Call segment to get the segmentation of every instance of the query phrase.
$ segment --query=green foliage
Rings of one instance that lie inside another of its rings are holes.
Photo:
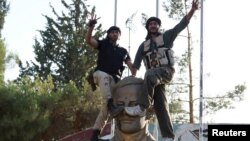
[[[244,95],[243,95],[246,88],[245,84],[238,84],[240,85],[236,85],[233,90],[229,91],[225,94],[221,95],[218,95],[214,97],[205,97],[206,102],[205,105],[204,112],[205,110],[206,114],[213,114],[218,111],[222,109],[230,109],[235,108],[232,106],[233,102],[239,102],[243,100]]]
[[[95,12],[95,7],[90,12],[87,8],[89,7],[81,0],[76,0],[72,1],[72,4],[68,4],[63,0],[61,1],[68,13],[63,12],[60,16],[56,11],[53,6],[51,6],[53,13],[56,18],[45,16],[47,23],[45,30],[40,30],[41,39],[36,38],[35,41],[34,48],[35,58],[37,63],[33,62],[29,63],[27,62],[25,67],[21,61],[19,65],[21,70],[20,73],[20,77],[27,75],[32,76],[38,75],[43,81],[49,74],[52,76],[56,89],[60,83],[68,83],[71,81],[73,81],[77,87],[82,86],[82,78],[86,76],[85,74],[91,69],[95,66],[97,56],[96,51],[91,48],[85,43],[84,38],[87,29],[88,15]],[[98,38],[102,37],[104,33],[101,28],[101,23],[96,28],[96,32],[94,36]]]
[[[14,81],[10,81],[4,85],[0,85],[0,140],[8,141],[19,140],[17,141],[40,140],[54,140],[83,129],[93,125],[97,115],[101,106],[101,100],[99,88],[93,93],[85,78],[90,69],[93,69],[96,59],[96,52],[85,44],[84,37],[86,30],[88,14],[95,12],[95,8],[88,12],[87,5],[82,0],[72,0],[72,4],[68,4],[63,0],[61,1],[63,5],[67,10],[67,13],[58,14],[55,9],[51,6],[55,19],[48,16],[43,16],[47,19],[47,24],[44,30],[39,30],[41,38],[35,38],[34,48],[36,57],[36,61],[27,62],[25,67],[16,55],[12,54],[4,58],[4,50],[0,50],[1,58],[6,62],[0,64],[0,66],[12,59],[16,59],[19,63],[20,71],[20,77]],[[101,28],[101,23],[96,28],[94,38],[101,38],[104,34]]]
[[[0,140],[8,141],[19,140],[17,141],[38,140],[47,140],[58,139],[69,134],[83,129],[92,126],[101,106],[101,100],[99,90],[92,92],[90,87],[85,80],[83,80],[84,88],[78,89],[73,81],[66,84],[60,84],[60,87],[55,92],[52,77],[49,75],[44,81],[37,77],[33,80],[28,77],[24,77],[14,82],[10,82],[5,86],[1,86],[0,91]]]
[[[73,81],[70,81],[70,83],[61,85],[61,87],[57,90],[56,94],[60,96],[57,102],[53,106],[50,111],[50,119],[51,123],[50,125],[45,131],[38,134],[35,139],[38,140],[45,140],[58,139],[75,132],[80,131],[93,125],[96,117],[99,111],[101,104],[101,99],[100,95],[99,90],[92,92],[90,87],[87,83],[87,82],[83,80],[83,84],[86,85],[82,87],[85,89],[80,89],[76,87]]]
[[[170,110],[176,122],[188,122],[188,115],[189,117],[189,122],[193,123],[195,118],[194,113],[193,105],[196,103],[199,98],[194,97],[193,92],[193,79],[192,68],[193,70],[192,63],[192,55],[193,49],[191,46],[192,39],[191,34],[187,26],[187,38],[188,42],[187,49],[180,57],[176,57],[176,63],[177,61],[176,69],[176,73],[171,85],[167,92],[170,97]],[[246,88],[245,84],[238,84],[234,89],[230,91],[225,94],[219,94],[219,96],[213,97],[206,97],[204,100],[205,105],[204,109],[207,114],[213,114],[219,110],[224,109],[233,108],[233,102],[238,102],[242,100],[244,95],[244,92]],[[177,20],[180,20],[187,12],[190,7],[186,1],[178,0],[166,0],[163,5],[170,18]],[[189,108],[188,110],[184,109],[184,105],[187,101]],[[142,17],[145,18],[145,15]]]
[[[4,78],[4,72],[8,70],[9,68],[13,67],[19,62],[19,58],[18,55],[11,52],[7,52],[3,40],[0,39],[0,84],[1,86],[5,85]]]
[[[61,0],[62,4],[65,7],[67,14],[64,10],[61,15],[57,13],[53,6],[51,6],[54,18],[44,15],[47,21],[45,29],[39,31],[42,38],[36,38],[34,44],[35,61],[27,62],[25,66],[18,58],[15,61],[19,61],[20,73],[19,78],[12,82],[1,86],[0,92],[1,96],[0,105],[0,135],[0,140],[18,140],[22,141],[33,140],[47,140],[58,139],[69,134],[83,129],[92,126],[101,106],[101,99],[99,89],[93,93],[90,87],[86,81],[85,77],[89,71],[94,68],[97,56],[96,51],[89,47],[84,40],[84,35],[87,29],[88,14],[96,12],[94,7],[90,12],[87,8],[90,7],[84,3],[86,1],[74,0],[70,5],[63,0]],[[102,25],[100,24],[95,27],[95,38],[99,38],[103,36]],[[9,60],[17,56],[13,55],[5,59]]]
[[[31,91],[31,87],[27,85],[20,87],[14,84],[10,84],[6,87],[1,87],[0,90],[0,135],[0,140],[9,141],[17,140],[21,141],[25,141],[30,140],[39,132],[43,131],[49,124],[49,114],[47,108],[43,105],[43,101],[49,101],[50,97],[48,95],[47,97],[35,94],[35,91]]]
[[[9,9],[9,3],[8,5],[7,0],[0,0],[0,38],[1,36],[1,31],[3,28],[4,23],[5,21],[5,17]]]
[[[187,116],[188,112],[184,110],[183,111],[183,106],[182,102],[181,102],[178,100],[174,101],[172,101],[169,105],[170,108],[171,106],[170,111],[171,115],[172,113],[173,118],[173,122],[176,123],[186,123],[188,119],[187,120]]]
[[[5,66],[5,62],[6,50],[3,42],[1,38],[0,41],[0,86],[4,84],[4,76]]]
[[[1,38],[1,34],[5,20],[5,16],[6,16],[9,10],[9,3],[8,5],[7,0],[1,0],[0,3],[0,86],[3,86],[4,84],[4,73],[6,69],[7,67],[8,69],[8,65],[12,65],[12,60],[16,60],[16,61],[18,60],[18,56],[13,53],[7,53],[7,51],[6,49],[4,40]]]
[[[178,123],[186,121],[187,122],[188,122],[188,118],[187,117],[190,113],[190,111],[184,110],[184,106],[183,105],[188,102],[190,102],[190,99],[188,99],[187,95],[190,90],[190,85],[188,80],[189,80],[187,73],[188,73],[188,61],[189,63],[188,56],[188,51],[186,51],[181,57],[176,60],[177,64],[176,69],[176,73],[171,85],[170,85],[168,90],[167,93],[169,94],[170,98],[170,111],[174,117],[174,121]],[[224,109],[229,109],[234,108],[233,106],[234,102],[239,102],[243,100],[244,96],[244,92],[246,89],[246,85],[244,84],[238,84],[231,90],[224,93],[218,94],[217,96],[205,97],[204,98],[204,113],[209,114],[214,114],[218,111]],[[197,103],[199,98],[194,96],[190,103],[194,104]],[[197,118],[195,115],[193,118]]]
[[[183,4],[183,0],[165,0],[167,1],[163,3],[163,7],[167,13],[168,13],[170,18],[177,19],[179,19],[185,15],[185,11],[184,13],[183,10],[185,7]]]
[[[4,41],[0,38],[0,85],[1,87],[4,83],[4,77],[5,65],[6,49],[4,43]],[[2,31],[5,19],[5,17],[9,9],[9,5],[7,4],[7,0],[1,0],[0,3],[0,36],[1,38],[1,31]]]

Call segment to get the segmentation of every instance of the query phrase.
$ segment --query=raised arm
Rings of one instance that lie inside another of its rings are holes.
[[[188,13],[186,17],[188,21],[191,19],[194,13],[198,8],[198,0],[193,0],[192,3],[192,7],[190,11]]]
[[[95,48],[97,48],[98,44],[97,39],[96,41],[93,37],[92,39],[92,33],[96,23],[97,23],[96,15],[93,15],[92,13],[91,17],[90,21],[89,19],[87,34],[86,32],[85,39],[86,43],[92,47]]]

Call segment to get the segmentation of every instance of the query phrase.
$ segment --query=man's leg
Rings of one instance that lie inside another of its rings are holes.
[[[94,125],[93,128],[94,131],[92,136],[91,141],[97,141],[98,139],[98,137],[101,131],[106,124],[109,117],[107,106],[107,102],[110,97],[111,99],[111,83],[115,83],[111,81],[113,81],[113,78],[108,74],[104,72],[100,71],[95,71],[93,75],[94,75],[94,79],[96,84],[99,86],[101,95],[102,97],[102,107],[97,117]]]
[[[106,124],[108,119],[107,105],[106,107],[107,102],[103,102],[102,107],[96,119],[95,123],[93,127],[93,133],[91,139],[91,141],[98,141],[98,138],[101,132],[101,131]]]
[[[146,108],[150,107],[151,103],[153,102],[154,94],[155,94],[154,91],[155,87],[160,84],[166,84],[170,82],[172,78],[174,73],[174,69],[173,68],[163,67],[165,68],[160,68],[150,69],[146,71],[144,79],[144,83],[141,95],[141,98],[137,101],[138,105],[133,107],[126,107],[125,110],[129,115],[134,116],[139,115],[139,116],[144,114]]]
[[[170,115],[169,113],[169,109],[167,99],[165,93],[165,85],[163,84],[159,84],[161,85],[156,86],[155,90],[154,99],[154,107],[155,111],[159,124],[161,132],[163,138],[165,137],[174,139],[175,134],[174,136],[173,128]]]
[[[142,92],[140,98],[137,102],[138,104],[137,106],[131,107],[126,107],[125,110],[129,115],[134,116],[138,115],[140,116],[145,114],[146,109],[150,107],[153,101],[154,93],[154,89],[157,85],[161,84],[162,77],[161,79],[161,74],[166,72],[164,70],[159,68],[154,68],[156,69],[150,69],[146,71],[144,78],[144,83],[142,88]]]

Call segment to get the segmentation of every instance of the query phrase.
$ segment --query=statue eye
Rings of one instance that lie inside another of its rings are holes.
[[[131,101],[128,106],[130,107],[138,105],[139,104],[135,101]]]
[[[125,106],[125,103],[121,101],[117,101],[116,104],[118,106]]]

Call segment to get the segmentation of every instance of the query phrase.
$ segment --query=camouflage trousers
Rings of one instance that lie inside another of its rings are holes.
[[[111,92],[111,88],[114,86],[115,82],[112,76],[107,73],[106,73],[102,71],[96,70],[93,75],[94,79],[94,83],[95,82],[98,87],[99,85],[101,95],[102,97],[102,107],[96,119],[93,129],[95,129],[102,130],[103,128],[106,124],[108,120],[109,116],[107,105],[107,103],[108,99],[112,97]]]

